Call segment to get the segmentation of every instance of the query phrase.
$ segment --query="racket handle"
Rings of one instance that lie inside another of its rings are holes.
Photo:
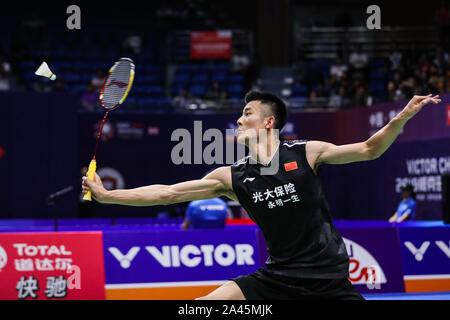
[[[91,162],[90,162],[87,175],[88,175],[88,179],[93,180],[94,180],[96,169],[96,160],[91,160]],[[92,199],[91,195],[92,197],[91,191],[89,191],[83,196],[83,200],[91,201]]]

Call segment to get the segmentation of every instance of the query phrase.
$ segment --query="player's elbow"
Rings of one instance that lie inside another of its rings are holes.
[[[381,153],[380,155],[375,149],[371,147],[366,145],[364,151],[365,156],[367,160],[374,160],[380,157]]]

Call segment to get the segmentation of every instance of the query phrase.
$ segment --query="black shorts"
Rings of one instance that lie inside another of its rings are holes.
[[[279,275],[262,268],[251,274],[237,277],[229,280],[236,282],[242,291],[247,300],[322,300],[326,299],[333,300],[365,300],[358,292],[347,278],[335,279],[292,278]]]

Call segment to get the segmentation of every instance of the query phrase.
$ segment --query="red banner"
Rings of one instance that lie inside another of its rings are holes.
[[[105,282],[102,237],[102,232],[61,232],[59,233],[6,233],[0,234],[0,300],[56,300],[60,299],[83,300],[105,300],[105,293],[104,286]]]
[[[231,58],[231,47],[232,31],[204,31],[202,32],[191,32],[191,58],[195,59],[210,58]]]
[[[450,126],[450,104],[447,104],[446,115],[447,113],[447,126]]]

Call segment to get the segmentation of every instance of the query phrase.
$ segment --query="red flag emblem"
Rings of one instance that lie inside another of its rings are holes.
[[[298,169],[298,166],[296,161],[287,163],[284,164],[285,170],[287,172],[293,170]]]

